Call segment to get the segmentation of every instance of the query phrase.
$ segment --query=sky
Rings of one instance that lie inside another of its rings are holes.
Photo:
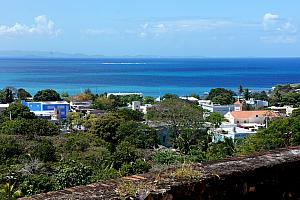
[[[34,0],[0,0],[0,51],[16,50],[25,51],[50,51],[70,53],[79,53],[91,55],[117,56],[155,56],[170,57],[174,56],[187,57],[300,57],[300,0],[251,0],[246,1],[236,0],[128,0],[86,0],[82,1],[66,0],[50,0],[46,1]]]

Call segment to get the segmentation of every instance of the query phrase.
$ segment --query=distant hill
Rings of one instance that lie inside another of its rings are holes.
[[[77,54],[73,54],[58,52],[39,51],[0,51],[0,58],[94,58],[105,57],[101,55],[95,55]]]

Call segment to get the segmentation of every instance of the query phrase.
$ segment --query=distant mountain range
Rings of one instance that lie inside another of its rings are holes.
[[[13,50],[9,51],[0,51],[0,58],[206,58],[202,56],[190,56],[186,57],[182,56],[167,56],[147,55],[129,55],[113,56],[95,55],[91,55],[76,53],[67,53],[52,51],[54,52],[48,51],[26,51]]]
[[[78,54],[74,54],[58,52],[39,51],[0,51],[0,58],[98,58],[105,57],[102,55],[94,55]]]

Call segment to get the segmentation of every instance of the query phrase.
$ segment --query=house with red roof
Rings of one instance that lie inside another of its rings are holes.
[[[243,125],[252,124],[265,125],[267,119],[278,117],[278,114],[272,111],[268,110],[264,110],[246,111],[236,111],[236,110],[232,112],[228,112],[224,117],[232,124],[235,124],[243,126]]]

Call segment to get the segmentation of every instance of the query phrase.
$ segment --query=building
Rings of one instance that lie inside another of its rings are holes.
[[[300,108],[294,108],[291,106],[285,106],[279,107],[275,106],[272,106],[268,108],[282,116],[287,117],[285,116],[290,116],[292,114],[293,110],[298,109]]]
[[[228,112],[224,117],[232,124],[234,124],[245,127],[246,126],[250,124],[251,124],[251,127],[257,125],[263,125],[265,124],[267,119],[277,117],[279,116],[274,112],[269,110],[256,110],[254,111],[238,111]]]
[[[64,101],[44,102],[30,102],[22,101],[21,103],[29,108],[31,112],[32,112],[37,116],[43,118],[54,120],[62,119],[66,119],[67,117],[67,113],[68,113],[70,109],[70,105],[68,102]]]
[[[234,110],[234,105],[226,105],[214,104],[209,100],[199,100],[198,102],[200,106],[204,109],[209,111],[210,112],[216,112],[222,114],[220,115],[224,115],[229,112]]]
[[[142,97],[143,95],[143,93],[123,93],[119,92],[117,93],[107,93],[107,97],[111,96],[109,95],[118,96],[127,96],[134,95],[138,95]]]
[[[84,111],[89,110],[92,106],[92,101],[71,101],[70,104],[70,109],[73,111]]]
[[[212,141],[215,142],[224,141],[226,137],[234,140],[237,139],[241,139],[249,136],[256,133],[256,129],[254,128],[249,129],[245,128],[239,127],[235,124],[232,124],[227,122],[223,122],[219,128],[212,130],[210,130],[212,137]]]
[[[2,110],[4,110],[9,107],[9,104],[0,104],[0,113],[4,111]]]
[[[147,114],[147,111],[153,108],[153,106],[154,105],[150,104],[141,105],[141,102],[139,101],[133,101],[131,105],[131,109],[137,111],[144,112],[142,113]]]
[[[242,104],[238,99],[234,104],[234,111],[242,111]]]
[[[188,96],[182,96],[178,98],[180,98],[180,99],[189,101],[194,102],[196,102],[200,100],[194,97]]]
[[[257,108],[268,107],[269,104],[268,101],[260,100],[256,100],[252,98],[248,100],[246,100],[246,104],[251,106],[253,108]]]

